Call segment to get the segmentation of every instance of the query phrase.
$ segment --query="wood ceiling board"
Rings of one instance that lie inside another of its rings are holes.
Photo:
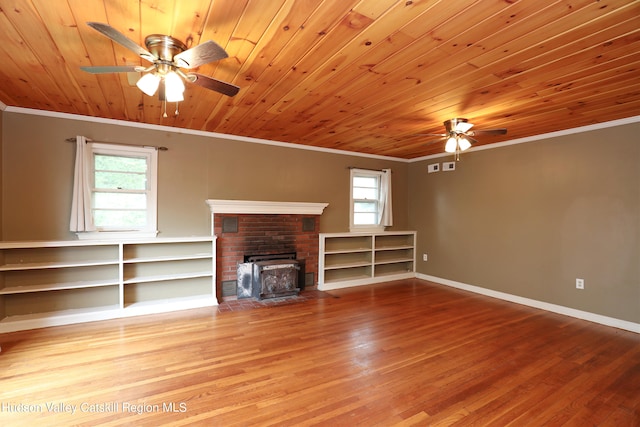
[[[247,82],[250,84],[255,81],[260,82],[266,89],[272,85],[268,80],[269,76],[265,72],[274,66],[274,60],[291,40],[298,28],[302,26],[304,22],[317,6],[311,2],[303,2],[292,0],[286,2],[285,7],[281,8],[269,29],[268,33],[264,34],[249,57],[243,63],[237,62],[238,69],[239,67],[237,84],[242,85]],[[234,129],[244,129],[242,116],[251,123],[255,122],[256,117],[246,117],[252,107],[262,103],[264,92],[260,91],[247,91],[243,96],[243,102],[222,105],[219,103],[217,107],[213,109],[205,120],[208,123],[218,123],[223,122],[229,126],[223,128],[226,132],[234,133]],[[264,117],[262,110],[259,117]],[[234,120],[228,120],[231,116]]]
[[[259,3],[263,7],[258,7],[258,2],[252,1],[244,11],[233,32],[232,38],[228,45],[230,51],[232,51],[237,64],[245,64],[258,48],[261,40],[264,40],[266,33],[271,37],[274,31],[277,27],[277,18],[282,8],[282,4],[275,2],[270,2],[267,8],[264,2]],[[204,119],[204,123],[208,123],[212,120],[221,121],[221,117],[216,118],[219,111],[226,110],[225,106],[229,105],[229,100],[225,97],[217,96],[215,106],[209,109],[209,113]],[[219,65],[215,78],[222,80],[241,84],[242,80],[238,77],[239,67],[232,72]],[[254,24],[258,21],[263,24],[259,26]]]
[[[442,132],[442,122],[454,116],[468,117],[477,127],[508,127],[508,135],[481,139],[484,145],[504,139],[542,134],[562,128],[636,116],[640,90],[639,51],[640,3],[632,0],[558,0],[542,4],[534,0],[520,0],[515,2],[451,0],[398,1],[338,0],[273,0],[267,4],[260,0],[196,0],[189,2],[174,0],[141,3],[124,0],[69,0],[55,8],[43,0],[33,0],[17,8],[15,3],[0,0],[0,53],[6,57],[0,75],[11,83],[0,88],[0,100],[7,105],[119,119],[369,153],[411,158],[442,150],[442,143],[425,146],[413,136],[417,132]],[[86,25],[87,21],[106,22],[142,46],[147,33],[167,32],[190,45],[213,40],[228,50],[230,58],[199,67],[198,72],[240,85],[237,97],[229,98],[197,86],[187,85],[179,116],[161,116],[162,106],[156,97],[148,97],[129,84],[126,74],[97,76],[78,72],[82,65],[121,65],[144,62],[134,54]]]
[[[75,41],[80,37],[77,23],[70,9],[63,4],[55,4],[51,2],[39,4],[37,11],[43,22],[55,22],[60,25],[49,26],[50,30],[49,34],[54,44],[58,49],[59,61],[54,66],[59,67],[66,74],[66,78],[61,78],[58,82],[65,94],[67,94],[80,114],[87,115],[96,115],[101,109],[104,104],[104,99],[98,91],[82,89],[89,87],[96,87],[96,79],[90,74],[85,72],[74,66],[70,66],[64,59],[78,55],[80,64],[84,66],[90,66],[87,51],[81,52],[77,50]]]
[[[44,110],[50,111],[58,106],[65,112],[78,112],[72,105],[71,101],[58,86],[54,75],[49,72],[49,67],[42,61],[41,57],[52,58],[48,53],[40,51],[53,47],[46,28],[37,13],[31,7],[15,8],[1,8],[0,16],[0,37],[5,43],[0,44],[0,50],[8,63],[3,65],[4,71],[14,77],[8,79],[5,84],[12,82],[11,89],[15,99],[22,99],[26,108],[38,108],[35,106],[42,106]],[[18,84],[19,80],[28,84],[26,85]],[[54,54],[52,61],[58,61]],[[55,72],[55,64],[51,69]],[[19,93],[13,90],[22,90]],[[42,45],[42,50],[38,47]]]
[[[522,60],[538,57],[537,50],[541,55],[562,47],[590,34],[590,30],[586,27],[600,29],[607,28],[608,22],[599,21],[619,9],[614,7],[598,8],[597,3],[590,0],[584,0],[569,7],[561,8],[552,7],[544,9],[549,13],[538,13],[530,16],[520,25],[514,27],[512,34],[518,34],[520,37],[505,42],[505,38],[510,36],[501,31],[497,33],[495,39],[490,37],[483,43],[487,48],[486,52],[472,61],[473,65],[482,68],[497,62],[502,61],[512,64],[519,64]],[[632,5],[627,1],[619,7],[626,11]],[[491,45],[487,44],[492,41]],[[634,16],[633,12],[630,16]]]
[[[309,15],[316,10],[317,5],[306,2],[297,2],[287,1],[274,19],[279,24],[268,27],[273,33],[265,37],[261,37],[252,53],[254,53],[253,58],[260,58],[260,63],[255,63],[248,59],[242,62],[234,56],[235,62],[241,67],[237,83],[241,86],[250,84],[252,90],[243,90],[243,97],[246,101],[239,103],[227,103],[225,99],[220,99],[217,106],[197,122],[192,122],[196,126],[224,126],[229,123],[223,117],[233,114],[235,123],[239,123],[244,112],[251,106],[258,102],[262,102],[265,92],[275,84],[274,70],[279,70],[278,65],[279,60],[277,56],[297,32]],[[251,84],[257,81],[261,82],[259,86]],[[275,44],[271,42],[275,38]],[[225,127],[219,130],[227,130]],[[233,50],[229,53],[233,55]],[[258,98],[262,100],[254,100]]]
[[[325,9],[314,8],[298,30],[265,70],[263,75],[254,80],[258,83],[255,93],[260,97],[260,101],[247,104],[253,107],[246,111],[251,112],[255,109],[259,112],[258,117],[273,117],[279,113],[272,110],[272,106],[279,100],[305,76],[297,69],[297,64],[305,55],[305,51],[313,49],[314,44],[327,41],[323,38],[328,28],[337,23],[331,21],[335,16],[335,10],[347,13],[349,9],[349,3],[338,0],[331,0],[329,6]],[[233,122],[242,127],[242,134],[253,131],[256,124],[261,121],[254,118],[245,119],[240,116],[234,118]]]

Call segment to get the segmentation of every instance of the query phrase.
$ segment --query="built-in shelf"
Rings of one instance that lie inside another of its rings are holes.
[[[326,290],[370,284],[384,281],[404,278],[415,277],[415,248],[416,232],[412,231],[402,232],[352,233],[320,233],[319,270],[318,290]]]
[[[116,241],[0,242],[0,333],[12,331],[142,314],[216,305],[215,274],[215,236]]]

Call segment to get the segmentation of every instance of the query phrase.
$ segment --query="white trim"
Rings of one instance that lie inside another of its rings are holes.
[[[150,230],[146,231],[144,230],[136,231],[100,231],[78,232],[75,233],[79,240],[88,241],[113,240],[119,241],[129,239],[148,239],[156,237],[159,231]]]
[[[327,148],[270,140],[212,132],[173,127],[161,125],[157,125],[135,122],[78,115],[74,114],[39,110],[10,106],[5,110],[8,112],[67,119],[131,127],[150,130],[154,130],[215,138],[282,147],[296,149],[362,157],[383,160],[388,160],[407,163],[407,159],[388,156],[376,155],[336,149]]]
[[[292,202],[264,201],[232,200],[209,199],[205,201],[209,206],[212,214],[219,213],[246,214],[297,214],[320,215],[329,203]]]
[[[7,333],[25,330],[89,322],[98,321],[109,320],[121,317],[121,309],[115,307],[102,309],[97,308],[93,311],[89,311],[85,309],[73,309],[60,312],[53,316],[49,316],[45,314],[24,315],[6,318],[0,321],[0,333]]]
[[[389,282],[399,280],[415,278],[416,277],[414,272],[409,272],[405,273],[398,273],[398,274],[358,279],[346,280],[338,282],[319,283],[317,287],[319,291],[325,291],[355,287],[356,287]]]
[[[371,170],[367,169],[351,168],[349,185],[350,189],[350,197],[349,228],[350,232],[372,232],[370,233],[383,232],[386,226],[378,224],[355,224],[354,221],[355,211],[354,213],[355,205],[353,194],[354,192],[354,177],[373,177],[377,179],[376,190],[376,199],[364,200],[368,202],[375,202],[376,206],[375,216],[378,217],[380,209],[380,203],[379,198],[382,176],[385,172],[381,170]]]
[[[467,284],[443,278],[418,273],[416,277],[420,279],[491,297],[556,313],[596,323],[621,329],[637,333],[640,333],[640,324],[606,316],[549,303],[518,296],[477,286]]]
[[[543,134],[496,143],[477,146],[466,150],[465,153],[476,151],[486,150],[500,148],[506,146],[538,141],[546,139],[569,135],[612,127],[640,122],[640,115],[627,118],[621,119],[569,129]],[[441,153],[432,155],[409,159],[409,163],[449,156],[453,155],[450,153]]]
[[[360,157],[395,161],[405,163],[410,163],[452,155],[448,153],[442,153],[410,159],[370,154],[334,149],[277,141],[212,132],[134,122],[73,114],[32,109],[5,105],[0,102],[5,112],[45,116],[50,117],[92,122],[154,130],[209,137],[290,148],[303,150],[314,151]],[[470,148],[464,152],[476,151],[496,148],[523,143],[530,142],[566,135],[640,122],[640,116],[631,117],[544,134],[475,147]]]
[[[125,238],[130,235],[133,238],[145,238],[154,237],[158,234],[157,227],[157,204],[158,182],[158,152],[154,147],[142,146],[128,146],[117,144],[90,142],[90,148],[91,156],[98,154],[122,157],[130,155],[140,158],[144,158],[147,166],[146,175],[147,188],[145,192],[146,196],[146,228],[128,230],[120,228],[97,227],[94,220],[94,230],[76,233],[79,239],[120,239]],[[104,190],[95,188],[94,178],[95,174],[95,162],[94,157],[91,157],[90,171],[92,191],[91,192],[92,197],[96,192]],[[90,207],[94,210],[93,201]],[[105,232],[104,238],[100,235]]]
[[[0,103],[0,110],[2,111],[6,111],[7,107],[8,108],[6,104],[4,104],[1,100]]]
[[[201,295],[199,296],[176,298],[129,305],[122,310],[119,317],[133,317],[142,315],[157,314],[199,308],[218,306],[217,298],[211,295]]]

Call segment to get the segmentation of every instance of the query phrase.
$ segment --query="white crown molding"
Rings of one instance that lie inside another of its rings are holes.
[[[464,152],[466,153],[476,151],[495,149],[507,146],[537,141],[585,132],[640,122],[640,115],[627,118],[621,119],[595,124],[538,135],[490,144],[472,147]],[[411,159],[408,162],[410,163],[454,155],[450,153],[441,153],[437,154]]]
[[[0,103],[0,111],[4,111],[8,108],[6,104],[4,104],[1,100]]]
[[[109,119],[65,113],[8,106],[6,112],[42,116],[107,124],[131,127],[150,130],[154,130],[214,138],[282,147],[287,148],[311,151],[316,151],[334,154],[346,155],[356,157],[361,157],[406,163],[410,160],[395,157],[361,153],[350,151],[334,149],[270,140],[204,131],[134,122],[113,119]]]
[[[286,142],[277,141],[219,133],[195,130],[112,119],[108,119],[74,114],[7,106],[0,102],[0,109],[7,112],[35,115],[116,125],[152,130],[216,138],[296,149],[368,158],[406,163],[411,163],[443,157],[451,156],[451,153],[442,153],[410,159],[354,152],[350,151],[311,146]],[[567,135],[628,124],[640,122],[640,115],[626,118],[538,135],[469,148],[468,152],[500,148],[505,146],[537,141]]]
[[[502,292],[438,277],[418,273],[416,277],[424,280],[491,297],[560,314],[600,324],[633,332],[640,333],[640,324],[606,316],[549,303]]]
[[[209,206],[212,214],[226,213],[229,214],[292,214],[321,215],[328,203],[294,202],[262,201],[233,200],[209,199],[205,201]]]

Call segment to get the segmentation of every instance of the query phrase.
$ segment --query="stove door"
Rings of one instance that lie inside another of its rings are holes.
[[[237,291],[236,289],[238,299],[245,298],[249,298],[253,296],[253,263],[239,263],[237,269]]]

